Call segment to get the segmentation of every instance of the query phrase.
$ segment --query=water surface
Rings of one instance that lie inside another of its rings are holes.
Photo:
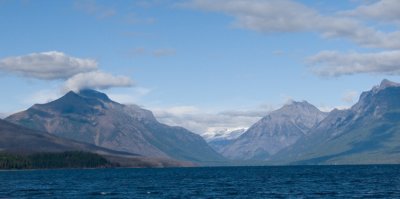
[[[0,171],[0,198],[142,198],[322,198],[400,198],[400,166],[384,166],[299,166],[277,167],[230,167],[196,168],[141,169],[101,169],[85,170],[81,169],[71,170],[45,170],[23,171]]]

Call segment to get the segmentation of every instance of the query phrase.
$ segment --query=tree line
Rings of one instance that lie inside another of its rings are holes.
[[[87,152],[77,151],[68,151],[70,152],[52,153],[38,153],[27,155],[23,155],[8,153],[0,153],[0,169],[35,169],[70,168],[90,168],[109,167],[113,165],[103,157],[97,154]]]

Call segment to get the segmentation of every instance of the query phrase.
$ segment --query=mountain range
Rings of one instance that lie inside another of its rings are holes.
[[[45,132],[35,131],[0,119],[0,150],[1,154],[5,153],[9,154],[28,155],[32,155],[44,153],[59,153],[73,151],[83,151],[101,155],[112,163],[125,167],[166,167],[189,166],[194,165],[186,162],[181,162],[170,159],[162,158],[154,158],[144,157],[139,155],[126,152],[117,151],[108,149],[85,143],[75,141],[58,137]]]
[[[281,108],[271,112],[254,124],[246,131],[236,138],[227,141],[223,140],[223,145],[214,146],[214,140],[208,140],[209,144],[228,159],[238,161],[255,161],[261,164],[363,164],[400,163],[400,84],[384,79],[379,85],[374,87],[370,90],[362,93],[358,102],[349,109],[340,110],[336,109],[328,113],[320,111],[314,106],[305,101],[299,102],[292,101]],[[230,137],[228,132],[224,137]]]
[[[267,160],[271,156],[283,149],[293,144],[302,137],[307,135],[310,129],[326,117],[327,113],[322,112],[312,105],[305,101],[301,102],[292,101],[281,108],[270,113],[250,127],[247,131],[220,150],[220,151],[225,157],[236,160]]]
[[[286,163],[297,164],[361,164],[400,163],[400,84],[395,83],[384,79],[379,86],[375,86],[372,90],[362,93],[358,102],[349,109],[345,110],[334,110],[305,136],[293,145],[275,155],[273,159],[280,164]]]
[[[220,130],[208,132],[202,134],[202,137],[207,141],[210,146],[218,152],[219,152],[226,146],[230,144],[237,138],[245,132],[247,131],[247,128],[242,128],[230,129],[226,128]]]
[[[114,150],[127,152],[137,154],[148,157],[167,158],[186,161],[203,162],[221,161],[224,158],[216,152],[206,143],[202,137],[187,130],[181,127],[172,127],[158,122],[150,111],[141,108],[135,105],[126,105],[120,104],[111,100],[103,93],[93,90],[86,89],[77,93],[70,91],[62,97],[54,101],[44,104],[37,104],[26,110],[7,117],[5,120],[22,126],[42,132],[46,132],[59,137],[75,140]]]
[[[400,163],[400,84],[383,79],[379,85],[361,94],[358,102],[348,109],[340,110],[336,109],[328,113],[322,111],[306,101],[297,102],[293,101],[276,110],[269,113],[249,128],[219,131],[203,135],[206,140],[184,128],[165,125],[157,121],[152,112],[135,105],[124,105],[113,101],[103,93],[88,89],[77,92],[69,92],[57,100],[44,104],[36,104],[26,110],[12,115],[0,121],[0,152],[23,153],[77,151],[86,151],[99,154],[123,165],[186,166],[194,162],[200,165],[228,165],[239,162],[245,163],[255,161],[261,164],[376,164]]]

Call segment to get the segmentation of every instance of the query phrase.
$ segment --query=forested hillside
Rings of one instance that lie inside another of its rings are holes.
[[[113,165],[100,155],[88,152],[72,151],[73,152],[51,153],[39,153],[28,155],[18,155],[6,153],[0,153],[0,169],[30,169],[65,168],[91,168],[108,167]]]

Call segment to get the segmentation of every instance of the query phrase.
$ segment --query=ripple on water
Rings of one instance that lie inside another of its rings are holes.
[[[166,169],[105,169],[83,170],[59,170],[16,172],[0,172],[0,198],[52,198],[56,197],[77,198],[93,197],[120,198],[231,198],[350,198],[358,197],[375,198],[400,198],[400,166],[395,165],[389,166],[378,166],[329,166],[289,167],[242,167]]]

